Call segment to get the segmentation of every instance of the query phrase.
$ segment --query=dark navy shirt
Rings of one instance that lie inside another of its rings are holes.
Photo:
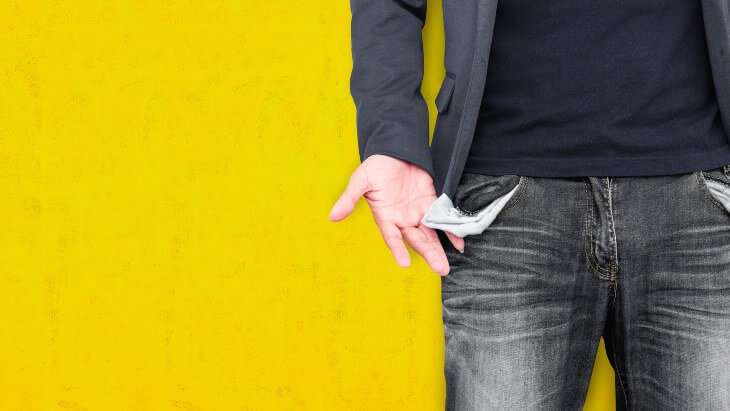
[[[464,171],[486,174],[516,174],[540,176],[614,176],[671,174],[703,170],[730,163],[730,143],[721,123],[712,78],[699,0],[642,0],[620,1],[570,0],[551,1],[499,0],[484,95],[474,137]]]

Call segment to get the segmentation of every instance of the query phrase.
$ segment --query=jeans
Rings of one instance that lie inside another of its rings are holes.
[[[464,253],[457,252],[439,230],[439,237],[452,267],[449,275],[441,278],[445,345],[446,409],[464,410],[580,410],[584,402],[600,337],[604,338],[608,356],[615,372],[617,409],[676,410],[730,410],[730,186],[730,165],[693,173],[644,177],[578,177],[548,178],[510,175],[492,176],[464,173],[454,195],[454,206],[465,215],[474,215],[516,187],[517,189],[482,233],[466,236]]]

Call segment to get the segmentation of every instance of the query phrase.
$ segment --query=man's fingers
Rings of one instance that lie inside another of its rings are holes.
[[[435,243],[432,237],[428,231],[433,229],[425,227],[421,228],[413,227],[406,227],[401,230],[403,236],[410,246],[419,254],[423,257],[432,270],[442,275],[448,274],[449,266],[444,252],[436,237]]]
[[[436,250],[443,260],[446,271],[444,275],[450,271],[450,268],[446,254],[442,246],[438,236],[436,230],[428,227],[420,223],[417,228],[422,231],[427,238],[428,238],[432,245]]]
[[[447,231],[445,231],[445,233],[447,237],[450,241],[453,246],[459,251],[463,253],[464,251],[465,243],[463,238],[456,235]]]
[[[404,244],[401,232],[395,224],[386,222],[379,222],[378,226],[385,242],[391,251],[398,265],[404,268],[408,267],[411,262],[410,256],[408,251]]]
[[[329,219],[334,222],[340,221],[346,218],[353,211],[356,204],[365,193],[367,189],[367,179],[365,174],[358,169],[357,168],[350,178],[347,186],[345,190],[334,205],[329,214]]]

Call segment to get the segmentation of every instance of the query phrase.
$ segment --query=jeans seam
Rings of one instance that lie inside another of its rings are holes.
[[[590,192],[587,181],[583,180],[586,192],[587,206],[590,210],[590,220],[588,217],[588,212],[586,212],[586,227],[587,235],[590,245],[590,252],[584,241],[584,250],[590,270],[591,268],[600,278],[606,280],[610,280],[614,279],[613,271],[614,261],[609,264],[610,269],[607,269],[600,266],[595,258],[595,251],[593,247],[592,227],[592,223],[595,217],[594,208],[591,203],[591,199]]]
[[[512,199],[511,203],[507,204],[499,213],[502,214],[511,208],[518,203],[522,198],[527,185],[530,180],[530,178],[526,176],[520,176],[520,180],[518,181],[518,185],[522,185],[520,186]]]
[[[616,372],[617,378],[619,382],[619,385],[623,394],[625,404],[627,409],[629,409],[627,392],[624,386],[623,381],[621,377],[621,369],[616,352],[616,346],[615,342],[616,336],[614,335],[611,340],[614,362],[616,365]],[[614,289],[616,289],[618,285],[614,285]]]
[[[614,250],[614,257],[613,264],[611,264],[614,276],[614,278],[618,278],[618,240],[616,232],[613,208],[613,191],[612,187],[611,180],[607,178],[608,194],[608,206],[610,218],[610,224],[612,233]]]
[[[613,237],[614,253],[614,258],[613,265],[615,270],[614,274],[612,304],[615,307],[617,295],[618,283],[618,239],[616,233],[613,209],[613,187],[609,178],[606,178],[608,193],[608,205],[611,229]],[[627,392],[624,386],[616,350],[615,337],[610,339],[613,349],[614,362],[616,365],[616,373],[623,395],[625,404],[627,409],[629,408],[628,403]]]

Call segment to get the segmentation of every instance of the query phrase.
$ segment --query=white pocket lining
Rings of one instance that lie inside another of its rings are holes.
[[[712,195],[723,205],[728,212],[730,212],[730,186],[708,178],[704,178],[705,182],[707,186]]]
[[[477,213],[471,214],[465,214],[455,207],[451,199],[444,193],[430,205],[427,211],[421,220],[421,223],[430,228],[446,231],[461,237],[481,233],[491,224],[507,203],[514,195],[522,184],[521,180],[511,191],[495,199]]]

